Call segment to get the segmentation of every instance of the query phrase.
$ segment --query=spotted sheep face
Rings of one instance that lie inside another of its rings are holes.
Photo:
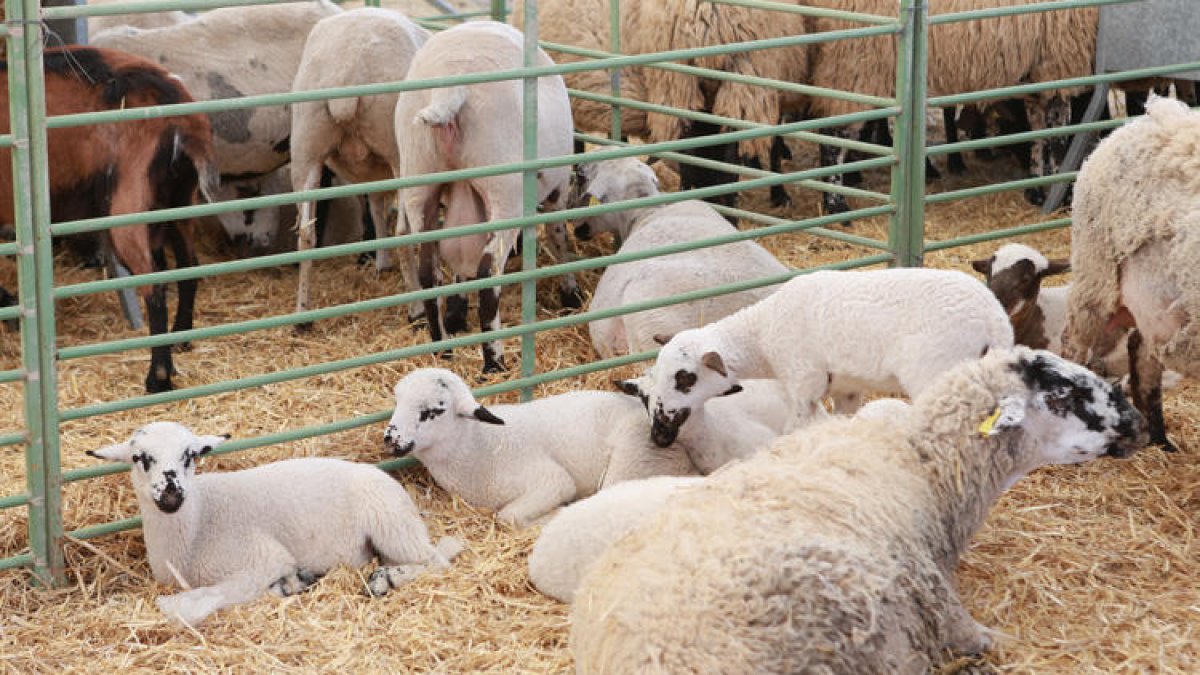
[[[194,475],[197,459],[228,439],[229,435],[211,436],[196,436],[187,427],[171,422],[156,422],[140,428],[125,442],[88,452],[92,456],[112,462],[131,463],[131,478],[139,498],[149,498],[162,513],[174,514],[183,506],[191,480]]]
[[[480,405],[460,377],[450,371],[442,369],[422,369],[413,372],[398,382],[394,389],[395,409],[384,434],[385,449],[395,456],[402,457],[414,452],[421,452],[458,442],[458,430],[455,425],[465,423],[463,419],[491,424],[505,424],[502,420]]]
[[[661,350],[652,372],[650,389],[646,394],[645,402],[651,417],[651,439],[660,447],[667,447],[675,441],[681,428],[694,411],[711,398],[741,391],[736,378],[727,368],[719,353],[698,339],[695,331],[683,331],[667,342]]]
[[[984,276],[989,288],[997,298],[1014,324],[1018,323],[1036,304],[1042,280],[1047,277],[1063,273],[1069,270],[1069,260],[1049,260],[1036,250],[1020,244],[1009,244],[999,248],[991,258],[972,261],[972,268]]]
[[[1126,457],[1148,442],[1146,421],[1127,400],[1121,390],[1085,368],[1046,351],[1030,351],[1011,366],[1028,387],[1028,397],[1002,399],[996,429],[1020,426],[1034,442],[1038,454],[1032,458],[1034,465],[1079,463],[1103,456]]]

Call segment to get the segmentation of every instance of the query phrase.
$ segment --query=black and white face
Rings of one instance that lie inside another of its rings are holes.
[[[996,251],[992,257],[972,262],[973,269],[984,275],[988,285],[1012,320],[1017,321],[1037,303],[1041,281],[1046,277],[1062,273],[1070,269],[1067,260],[1049,260],[1035,249],[1019,244],[1007,244]]]
[[[736,378],[726,367],[720,355],[704,342],[694,329],[679,333],[663,346],[653,367],[646,404],[652,420],[651,438],[659,447],[666,447],[675,441],[680,429],[692,413],[711,398],[733,392],[739,388]]]
[[[396,407],[383,436],[385,447],[394,456],[405,456],[414,452],[422,452],[459,441],[459,431],[454,425],[478,422],[493,424],[504,424],[501,420],[477,402],[469,389],[459,376],[445,369],[419,369],[400,380],[394,388]]]
[[[195,472],[196,460],[230,437],[226,436],[196,436],[187,428],[174,422],[155,422],[147,425],[136,431],[128,441],[87,453],[92,456],[114,462],[126,462],[131,464],[131,476],[136,492],[143,498],[149,498],[161,512],[169,514],[176,512],[183,506],[191,479]]]
[[[1121,390],[1085,368],[1046,351],[1031,351],[1028,356],[1020,358],[1013,366],[1032,394],[1022,407],[1001,402],[1002,418],[1009,417],[1003,424],[1020,425],[1036,445],[1038,454],[1031,459],[1035,465],[1080,463],[1103,456],[1126,457],[1148,442],[1146,421],[1129,402]]]

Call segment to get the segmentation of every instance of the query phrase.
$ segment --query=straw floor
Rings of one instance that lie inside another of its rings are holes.
[[[524,563],[537,532],[512,530],[438,489],[421,468],[397,473],[418,504],[434,536],[457,535],[469,547],[450,570],[425,577],[381,600],[362,595],[366,570],[339,569],[301,596],[281,600],[272,597],[219,613],[195,631],[168,624],[153,605],[155,595],[171,591],[151,580],[139,531],[67,544],[68,586],[54,591],[31,587],[25,571],[0,572],[0,673],[109,672],[562,672],[570,669],[566,607],[537,594],[529,584]],[[1183,451],[1171,457],[1151,448],[1128,460],[1038,471],[1002,497],[963,563],[959,575],[964,600],[978,621],[999,631],[997,646],[983,660],[957,662],[948,670],[1035,673],[1197,672],[1200,668],[1200,559],[1196,541],[1200,496],[1200,386],[1188,383],[1166,395],[1167,422]],[[153,419],[178,419],[200,432],[247,437],[387,409],[393,383],[412,368],[446,364],[475,383],[481,362],[475,349],[459,349],[450,363],[426,357],[63,425],[63,467],[89,466],[83,451],[126,438],[137,426]],[[395,310],[324,321],[304,335],[285,329],[205,341],[177,357],[178,385],[191,386],[396,348],[428,339]],[[201,283],[196,324],[206,326],[286,313],[294,302],[296,270],[289,267],[209,279]],[[66,409],[140,394],[149,355],[137,351],[61,364],[60,404]],[[384,460],[381,426],[205,460],[201,471],[231,470],[286,457],[320,455],[367,461]],[[927,228],[934,239],[1034,222],[1040,215],[1012,193],[930,209]],[[126,475],[117,475],[66,487],[64,505],[67,530],[133,515],[137,507]],[[377,274],[346,259],[317,262],[315,307],[391,294],[402,288],[398,273]],[[61,302],[60,346],[137,335],[121,322],[115,295],[106,293]],[[538,367],[541,372],[594,359],[585,328],[581,327],[538,336]],[[765,243],[783,260],[799,267],[863,254],[850,246],[797,234]],[[27,546],[22,509],[0,511],[0,556],[14,555]],[[1016,175],[1011,164],[970,159],[971,174],[932,186],[944,189]],[[19,448],[0,449],[0,496],[23,490],[24,462]],[[0,432],[20,427],[22,398],[19,386],[0,385]],[[928,256],[930,266],[969,270],[968,260],[991,253],[993,243]],[[1069,237],[1061,231],[1022,238],[1053,256],[1067,255]],[[607,373],[541,387],[538,396],[578,388],[607,388]],[[65,253],[60,261],[59,284],[97,278]],[[794,189],[792,207],[777,213],[798,217],[816,214],[815,195]],[[19,354],[15,334],[0,339],[0,367],[15,367]],[[228,258],[216,233],[209,232],[201,251],[204,263]],[[852,225],[856,234],[883,237],[887,223],[880,219]],[[542,283],[540,316],[556,314],[553,284]],[[504,316],[516,317],[516,289],[507,289]],[[10,265],[0,269],[0,284],[15,287]],[[584,256],[607,249],[608,241],[580,247]],[[751,209],[766,210],[765,194],[750,196]],[[797,164],[810,165],[812,150],[798,148]],[[886,175],[871,175],[869,186],[886,190]],[[584,288],[594,288],[597,274],[583,274]],[[509,364],[516,362],[516,343],[506,345]]]

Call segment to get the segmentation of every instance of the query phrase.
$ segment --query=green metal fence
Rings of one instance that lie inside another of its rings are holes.
[[[920,265],[926,252],[1067,225],[1066,217],[938,242],[925,241],[925,205],[1074,179],[1074,173],[925,195],[925,157],[1118,125],[1112,121],[929,147],[926,140],[926,108],[1025,95],[1039,90],[1199,69],[1196,63],[1125,74],[1087,77],[929,99],[925,93],[928,26],[951,21],[983,20],[1018,11],[1047,11],[1131,0],[1065,0],[1021,7],[929,16],[928,0],[901,0],[897,16],[873,16],[757,0],[710,0],[725,4],[853,20],[861,28],[639,55],[621,55],[619,0],[611,1],[612,40],[607,53],[545,42],[545,49],[589,57],[581,62],[533,68],[536,39],[536,1],[526,6],[526,68],[513,71],[51,117],[45,115],[41,20],[178,9],[197,10],[235,5],[266,4],[275,0],[152,0],[133,4],[40,8],[35,0],[6,0],[6,22],[0,29],[8,51],[11,129],[0,141],[13,156],[16,242],[0,244],[0,255],[12,258],[19,270],[19,307],[0,309],[0,319],[20,319],[21,367],[0,372],[0,386],[20,386],[24,395],[23,428],[0,431],[0,445],[25,452],[25,489],[0,496],[4,517],[12,518],[24,508],[29,550],[0,552],[0,568],[29,568],[43,584],[64,580],[62,485],[126,470],[112,464],[62,472],[59,460],[62,423],[232,391],[247,390],[509,337],[522,339],[519,377],[477,391],[480,396],[532,386],[648,359],[651,351],[538,373],[534,359],[540,332],[665,305],[777,283],[807,270],[627,306],[538,320],[534,312],[536,282],[562,274],[725,243],[799,232],[859,246],[864,254],[821,267],[845,269],[879,264]],[[50,221],[47,129],[390,92],[505,79],[524,80],[524,159],[521,163],[252,198],[135,215],[109,216],[57,223]],[[54,238],[135,223],[158,222],[513,172],[524,175],[524,215],[520,218],[243,260],[234,260],[128,278],[55,285],[51,244]],[[207,278],[511,228],[525,232],[521,271],[429,290],[416,290],[329,307],[152,336],[56,348],[56,303],[65,299],[184,279]],[[517,322],[496,332],[470,335],[174,391],[63,408],[58,401],[60,370],[83,358],[265,330],[404,305],[429,298],[511,284],[521,286],[521,314]],[[614,105],[611,137],[578,134],[578,139],[606,146],[588,155],[590,160],[646,155],[726,170],[743,178],[737,183],[552,213],[537,213],[536,176],[540,169],[573,164],[574,157],[536,159],[536,77],[605,68],[613,75],[609,94],[571,90],[571,95]],[[850,212],[796,220],[728,207],[718,209],[751,225],[736,233],[647,252],[615,254],[537,267],[535,227],[552,221],[785,184],[812,192],[833,191],[873,203]],[[708,70],[684,62],[702,56],[896,34],[899,37],[895,96],[882,98]],[[620,97],[619,71],[631,67],[664,68],[713,79],[737,81],[808,96],[831,96],[870,106],[867,112],[767,126]],[[711,143],[728,143],[780,135],[801,143],[819,142],[861,152],[869,157],[839,166],[776,173],[697,158],[685,152]],[[619,141],[621,109],[664,112],[725,127],[719,135],[632,146]],[[218,452],[227,453],[380,424],[391,411],[380,412],[228,442]],[[891,120],[895,130],[893,148],[832,136],[821,130],[874,120]],[[828,184],[819,179],[837,172],[886,168],[892,173],[889,193]],[[877,240],[832,226],[843,221],[884,216],[889,219],[887,240]],[[136,517],[75,530],[65,535],[86,539],[138,526]],[[438,30],[463,17],[437,16],[422,23]],[[492,0],[491,15],[504,18],[504,0]],[[394,460],[382,465],[393,469],[407,462]]]

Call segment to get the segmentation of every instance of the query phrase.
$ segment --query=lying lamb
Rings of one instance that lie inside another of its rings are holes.
[[[943,649],[972,654],[988,648],[988,636],[959,600],[953,576],[959,559],[1000,493],[1041,465],[1078,463],[1104,456],[1125,457],[1146,442],[1146,423],[1119,391],[1098,376],[1051,353],[1019,347],[959,365],[927,386],[903,420],[837,418],[780,439],[772,448],[673,495],[659,513],[611,546],[584,577],[572,607],[570,643],[579,673],[714,672],[737,673],[925,673],[943,658]]]
[[[401,485],[373,466],[323,458],[291,459],[241,471],[195,475],[195,461],[228,438],[224,436],[196,436],[184,426],[170,422],[155,422],[138,429],[128,441],[87,453],[103,460],[132,463],[131,477],[143,520],[143,532],[151,570],[157,582],[195,586],[175,595],[157,597],[157,606],[167,615],[193,626],[220,609],[253,600],[268,591],[284,596],[300,592],[338,564],[361,566],[377,555],[383,564],[367,581],[372,594],[381,595],[430,568],[445,568],[463,547],[455,538],[442,539],[435,549],[410,497]]]
[[[522,528],[529,525],[557,507],[592,494],[604,487],[626,480],[661,475],[683,475],[697,473],[686,454],[675,448],[660,449],[647,442],[648,427],[643,409],[637,401],[616,392],[576,391],[514,405],[499,405],[489,410],[478,403],[463,379],[445,369],[419,369],[402,378],[395,387],[396,408],[384,435],[385,446],[396,456],[412,455],[420,460],[440,486],[475,506],[498,511],[498,518]]]
[[[675,334],[659,352],[648,402],[653,418],[653,439],[659,444],[670,443],[693,410],[708,398],[729,390],[744,378],[775,378],[783,383],[797,419],[791,428],[813,416],[826,394],[834,397],[837,412],[854,412],[862,393],[869,390],[897,391],[916,396],[940,374],[962,361],[978,358],[990,350],[1013,346],[1013,332],[1005,312],[987,288],[963,272],[928,269],[890,269],[852,272],[821,271],[794,278],[765,299],[719,321]]]

